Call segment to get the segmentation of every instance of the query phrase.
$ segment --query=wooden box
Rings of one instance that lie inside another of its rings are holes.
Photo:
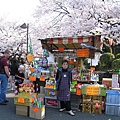
[[[93,96],[87,95],[82,95],[82,103],[91,103],[92,97]]]
[[[96,103],[97,104],[93,104],[92,107],[92,113],[96,113],[101,114],[102,112],[102,104]]]
[[[28,106],[16,105],[16,114],[25,116],[29,116],[29,107]]]
[[[96,103],[102,104],[102,96],[93,96],[92,98],[92,102],[93,104]]]
[[[41,108],[35,107],[30,106],[29,115],[29,117],[37,119],[41,119],[40,120],[44,118],[45,118],[45,106],[44,104]]]
[[[82,112],[86,112],[91,113],[91,104],[82,104]]]

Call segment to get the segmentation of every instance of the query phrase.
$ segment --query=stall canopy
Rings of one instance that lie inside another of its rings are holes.
[[[57,50],[60,48],[64,48],[64,50],[72,49],[76,49],[76,50],[81,48],[81,43],[85,43],[84,44],[96,47],[98,49],[100,49],[101,43],[100,45],[101,41],[101,36],[99,35],[95,36],[88,36],[72,37],[65,37],[53,38],[39,39],[41,42],[43,50],[44,49],[46,49],[50,51]]]

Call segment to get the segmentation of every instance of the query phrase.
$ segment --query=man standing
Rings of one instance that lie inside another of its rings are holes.
[[[7,100],[6,99],[6,94],[8,82],[8,78],[10,77],[9,68],[9,66],[8,59],[10,55],[10,51],[9,50],[5,50],[4,54],[0,59],[0,78],[1,86],[0,90],[1,88],[0,92],[1,90],[0,97],[0,105],[8,105],[5,103],[9,101]]]

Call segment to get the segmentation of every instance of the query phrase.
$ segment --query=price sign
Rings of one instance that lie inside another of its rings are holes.
[[[77,56],[80,57],[89,57],[89,49],[78,49],[77,52]]]
[[[18,103],[25,103],[24,98],[18,98]]]
[[[34,109],[33,107],[33,112],[38,112],[39,110],[36,106]]]

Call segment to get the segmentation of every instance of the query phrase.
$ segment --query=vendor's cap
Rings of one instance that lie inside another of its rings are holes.
[[[24,70],[24,65],[21,65],[18,67]]]

